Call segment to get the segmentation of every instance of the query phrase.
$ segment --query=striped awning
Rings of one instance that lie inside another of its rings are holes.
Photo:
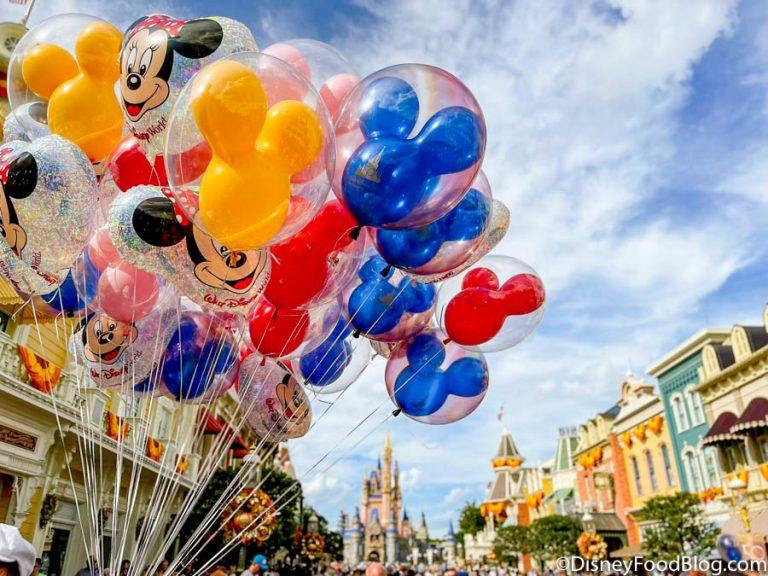
[[[752,429],[768,427],[768,399],[761,397],[755,397],[749,404],[737,421],[731,426],[730,431],[733,434]]]
[[[720,414],[702,439],[702,445],[709,445],[732,442],[739,440],[740,436],[731,432],[731,428],[735,425],[738,420],[737,416],[732,412],[727,411]]]

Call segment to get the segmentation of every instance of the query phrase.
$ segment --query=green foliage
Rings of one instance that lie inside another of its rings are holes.
[[[570,556],[578,554],[577,540],[582,530],[580,524],[571,517],[559,515],[553,515],[537,519],[531,525],[528,543],[531,553],[543,560],[551,560],[560,557]]]
[[[507,563],[517,564],[518,555],[525,554],[530,552],[530,544],[531,530],[528,526],[512,525],[510,526],[502,527],[497,530],[493,543],[493,550],[496,557],[499,561]]]
[[[638,516],[654,524],[645,531],[643,545],[648,556],[660,559],[669,560],[682,555],[699,555],[714,547],[718,530],[715,525],[705,520],[700,500],[696,495],[686,492],[683,492],[668,496],[656,496],[648,500]]]
[[[282,471],[267,465],[262,470],[262,476],[263,482],[260,488],[269,495],[279,513],[275,530],[268,540],[256,548],[260,554],[272,554],[281,548],[291,550],[294,546],[294,539],[298,526],[298,513],[302,500],[302,489],[300,484]]]
[[[343,561],[343,540],[342,535],[336,532],[330,532],[324,535],[325,541],[325,552],[330,556],[332,560]]]
[[[459,526],[461,533],[474,535],[481,531],[485,526],[485,520],[480,513],[480,509],[474,501],[472,502],[466,502],[460,513]]]

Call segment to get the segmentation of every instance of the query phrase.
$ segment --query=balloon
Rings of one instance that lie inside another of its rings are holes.
[[[127,28],[120,60],[120,93],[124,112],[129,129],[139,142],[151,162],[162,152],[168,119],[179,94],[190,78],[206,64],[233,53],[259,50],[251,33],[243,23],[227,18],[211,17],[188,20],[178,20],[164,14],[155,14],[141,17]],[[136,184],[153,184],[148,181],[141,181]]]
[[[280,309],[263,297],[253,307],[249,316],[249,332],[252,349],[260,355],[275,358],[290,358],[299,356],[316,348],[334,327],[339,316],[339,307],[335,300],[327,304],[310,308]]]
[[[278,308],[294,308],[311,304],[321,304],[335,297],[341,289],[352,278],[357,261],[357,256],[365,246],[365,238],[352,239],[350,233],[356,226],[355,220],[337,200],[330,200],[320,210],[312,221],[296,235],[271,247],[270,251],[274,258],[271,276],[264,295]]]
[[[88,260],[100,273],[110,267],[118,266],[122,260],[110,237],[108,227],[101,227],[95,231],[88,241],[87,246]]]
[[[386,576],[386,570],[380,563],[374,562],[370,563],[366,569],[366,576]]]
[[[349,94],[335,126],[337,136],[344,134],[355,143],[361,135],[360,146],[350,151],[350,145],[336,151],[345,159],[340,162],[344,168],[333,190],[354,215],[360,224],[395,229],[423,226],[436,220],[452,209],[468,190],[478,171],[484,152],[486,135],[484,119],[472,94],[454,77],[440,69],[421,65],[403,65],[387,68],[366,78]],[[426,119],[423,125],[418,122],[420,117]]]
[[[294,68],[303,76],[309,80],[311,80],[310,66],[303,54],[299,49],[286,43],[278,43],[270,46],[263,50],[263,53],[277,58],[285,62]],[[294,85],[288,84],[279,84],[280,90],[273,94],[275,101],[286,100],[303,100],[306,94],[307,86],[299,84]]]
[[[299,372],[307,386],[317,393],[334,393],[344,390],[358,378],[369,364],[371,356],[371,344],[366,338],[353,338],[353,331],[343,319],[339,319],[331,334],[316,348],[301,357],[298,362]]]
[[[727,561],[739,562],[742,558],[742,552],[739,546],[733,537],[727,534],[721,534],[718,538],[717,545],[721,558]]]
[[[0,145],[0,181],[2,188],[0,198],[0,232],[12,255],[5,259],[6,266],[0,265],[0,273],[10,280],[12,264],[8,264],[9,258],[19,258],[29,265],[40,278],[36,280],[27,274],[17,274],[14,281],[25,280],[26,293],[47,293],[72,265],[82,250],[88,236],[90,225],[89,208],[94,205],[97,197],[96,179],[91,165],[82,153],[71,143],[56,135],[39,138],[31,143],[17,141]]]
[[[293,438],[303,437],[309,429],[312,418],[311,406],[306,394],[291,372],[282,364],[270,358],[262,358],[255,354],[248,357],[242,362],[239,379],[240,406],[251,429],[260,437],[274,443]]]
[[[123,261],[116,266],[107,267],[100,276],[98,283],[98,300],[102,310],[109,316],[121,322],[132,322],[140,319],[147,315],[154,307],[159,297],[160,286],[156,277],[150,273],[135,267],[128,262]]]
[[[410,418],[426,424],[441,424],[452,423],[465,417],[475,410],[486,394],[489,376],[486,361],[481,353],[468,351],[449,341],[441,331],[433,329],[423,332],[400,344],[387,362],[385,377],[389,394],[395,404]]]
[[[141,146],[141,141],[131,135],[127,135],[121,141],[113,152],[108,162],[107,172],[111,175],[117,187],[124,192],[135,186],[141,185],[168,186],[163,156],[158,156],[154,163],[150,162]]]
[[[102,388],[129,390],[149,377],[150,373],[157,374],[160,351],[164,350],[176,325],[176,315],[172,301],[162,300],[163,305],[158,307],[145,317],[135,322],[121,322],[101,313],[94,313],[85,322],[82,330],[72,336],[72,344],[78,358],[83,358],[89,375],[96,385]],[[141,387],[147,389],[152,387],[148,384]]]
[[[233,384],[240,368],[239,349],[232,334],[226,327],[224,322],[205,312],[185,310],[181,314],[172,336],[163,356],[161,382],[163,389],[175,399],[181,401],[201,401],[208,402],[226,392]]]
[[[232,249],[247,250],[274,244],[293,236],[309,223],[327,197],[334,164],[333,130],[326,110],[317,93],[303,76],[283,61],[261,53],[240,53],[208,65],[182,90],[170,121],[166,143],[166,165],[171,186],[178,205],[192,222]],[[184,152],[202,144],[210,146],[213,156],[200,179],[193,170]],[[274,101],[273,92],[280,92],[284,86],[304,86],[306,95],[303,101],[291,100]],[[237,106],[222,105],[228,99],[237,102]]]
[[[61,282],[57,283],[53,291],[47,294],[32,297],[33,304],[37,310],[51,317],[55,317],[62,316],[66,318],[81,317],[87,313],[86,301],[79,294],[73,276],[74,271],[70,271]]]
[[[3,137],[7,141],[19,140],[29,142],[33,141],[41,137],[50,135],[51,132],[47,122],[47,103],[43,102],[31,102],[20,106],[7,116],[3,125]]]
[[[213,312],[223,310],[245,315],[249,307],[262,293],[270,276],[271,262],[267,250],[236,251],[224,246],[187,220],[166,195],[168,191],[152,186],[138,186],[119,196],[111,206],[109,229],[115,244],[126,261],[155,274],[174,284],[176,288],[198,305]]]
[[[438,317],[441,325],[448,336],[458,344],[487,352],[503,350],[519,343],[534,331],[543,317],[545,294],[543,283],[534,270],[521,261],[505,256],[490,256],[481,260],[476,266],[445,282],[441,287],[438,299]]]
[[[370,255],[365,261],[358,272],[358,282],[350,284],[345,292],[344,314],[356,331],[360,331],[367,338],[384,341],[402,340],[419,332],[428,324],[434,310],[436,300],[434,287],[410,280],[400,272],[393,269],[379,255]]]
[[[357,85],[361,79],[355,74],[344,73],[335,75],[329,78],[321,87],[319,92],[322,99],[325,104],[332,119],[336,119],[340,113],[342,104],[347,96]]]
[[[118,29],[106,22],[94,22],[81,29],[75,44],[76,63],[68,51],[54,44],[40,44],[27,51],[22,60],[22,73],[24,81],[33,93],[48,102],[48,122],[51,132],[64,137],[79,146],[92,162],[102,161],[120,140],[123,123],[121,111],[113,87],[119,76],[118,59],[122,37]]]
[[[443,273],[459,267],[472,256],[477,247],[481,245],[485,234],[491,222],[491,200],[489,187],[482,189],[473,187],[451,211],[433,223],[413,229],[397,230],[377,229],[375,239],[378,251],[388,263],[400,269],[420,275],[426,275]],[[478,177],[487,183],[481,173]]]
[[[191,104],[197,124],[213,151],[213,157],[203,176],[200,188],[200,210],[204,224],[214,237],[236,249],[252,249],[266,244],[277,234],[285,222],[290,198],[290,176],[310,166],[322,149],[323,131],[317,116],[307,105],[297,101],[282,101],[267,109],[266,95],[257,76],[243,64],[223,59],[206,67],[193,81]],[[247,193],[255,182],[260,194]],[[242,102],[242,106],[234,108],[231,102]]]

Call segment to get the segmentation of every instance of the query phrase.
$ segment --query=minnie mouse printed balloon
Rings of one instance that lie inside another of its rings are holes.
[[[231,250],[191,223],[175,206],[167,189],[151,186],[137,186],[117,197],[110,210],[110,237],[121,256],[133,265],[152,272],[172,283],[181,292],[197,304],[212,312],[223,310],[245,315],[248,309],[264,290],[270,275],[271,263],[267,250],[261,249],[243,251]]]
[[[259,50],[249,29],[242,23],[227,18],[211,17],[188,20],[179,20],[163,14],[153,14],[138,19],[126,29],[120,61],[120,92],[121,102],[129,129],[140,142],[151,161],[163,150],[164,134],[172,108],[181,89],[198,70],[208,63],[233,53]]]
[[[31,267],[41,279],[36,281],[27,273],[18,278],[28,282],[26,293],[47,293],[74,263],[86,242],[91,224],[90,208],[95,204],[98,193],[94,171],[86,156],[73,144],[58,136],[53,135],[40,138],[31,143],[16,141],[0,145],[0,232],[10,252]],[[13,275],[0,266],[0,271],[7,278]]]
[[[434,329],[425,331],[402,343],[391,355],[386,365],[385,376],[388,393],[395,404],[410,418],[426,424],[446,424],[460,420],[474,411],[483,399],[487,391],[489,376],[486,362],[482,354],[468,351],[449,341],[441,330]]]

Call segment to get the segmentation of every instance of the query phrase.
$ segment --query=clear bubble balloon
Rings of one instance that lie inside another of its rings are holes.
[[[305,77],[280,59],[264,54],[243,52],[210,64],[201,70],[182,90],[170,119],[166,141],[166,165],[169,181],[178,205],[190,220],[221,243],[234,250],[249,250],[276,243],[291,237],[308,224],[325,200],[330,187],[334,163],[334,135],[329,115],[318,94]],[[200,156],[187,151],[210,147],[212,158],[203,163]],[[285,99],[288,88],[304,91],[302,100]]]
[[[488,388],[489,376],[487,364],[482,353],[469,351],[450,341],[444,333],[436,328],[423,332],[401,343],[386,362],[385,378],[388,392],[395,405],[409,418],[427,424],[447,424],[460,420],[474,411],[484,398]]]
[[[254,354],[249,356],[242,362],[239,379],[239,391],[241,409],[251,430],[260,437],[274,443],[293,438],[303,437],[309,429],[312,419],[311,405],[305,391],[291,372],[280,362]]]
[[[718,537],[717,546],[720,555],[723,560],[737,562],[742,560],[742,552],[734,537],[728,534],[722,534]]]
[[[435,221],[456,206],[470,187],[478,172],[485,151],[486,131],[483,115],[473,95],[456,77],[441,69],[420,64],[405,64],[386,68],[365,78],[348,94],[335,126],[337,141],[337,167],[333,189],[362,225],[399,229],[423,226]]]
[[[495,352],[509,348],[521,342],[535,330],[541,321],[544,313],[545,293],[543,282],[535,271],[525,263],[509,256],[493,255],[482,259],[469,269],[443,283],[438,294],[437,315],[440,326],[454,342],[467,348],[484,352]]]
[[[43,102],[30,102],[19,107],[6,117],[3,127],[3,138],[7,141],[19,140],[29,142],[33,141],[41,137],[50,135],[50,129],[47,122],[47,103]]]
[[[305,354],[295,362],[294,366],[298,365],[298,372],[303,379],[304,384],[316,393],[327,394],[339,392],[347,388],[358,379],[370,362],[372,355],[371,343],[367,339],[359,337],[355,338],[353,331],[344,319],[340,318],[330,335],[315,349]]]

